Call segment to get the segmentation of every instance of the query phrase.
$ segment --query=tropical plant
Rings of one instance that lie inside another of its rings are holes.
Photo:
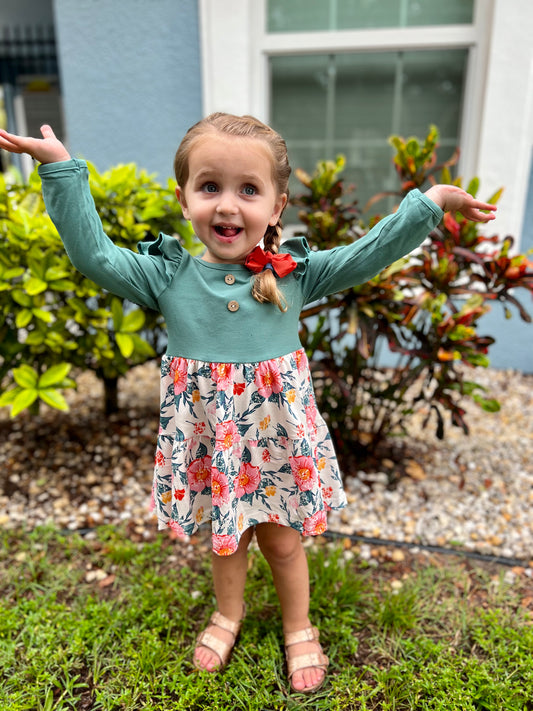
[[[530,316],[514,294],[518,287],[533,292],[533,264],[524,254],[511,256],[512,238],[484,237],[478,224],[466,221],[460,214],[446,213],[440,225],[433,231],[420,250],[390,266],[371,281],[307,307],[303,314],[302,340],[311,359],[320,407],[330,426],[339,455],[347,464],[377,455],[394,435],[405,434],[414,411],[426,410],[426,424],[434,417],[437,437],[444,437],[446,411],[452,423],[469,433],[462,400],[467,396],[488,412],[500,407],[481,385],[467,376],[475,366],[489,366],[488,351],[495,338],[477,333],[481,318],[495,301],[502,303],[509,317],[514,305],[523,321],[530,322]],[[309,242],[321,249],[356,239],[380,219],[378,215],[363,221],[351,188],[345,189],[340,175],[345,163],[340,157],[336,162],[321,162],[312,176],[296,173],[308,192],[294,199]],[[424,142],[392,136],[391,143],[397,150],[394,160],[401,185],[394,195],[400,200],[409,190],[436,181],[461,185],[461,179],[452,180],[450,172],[458,154],[441,166],[436,166],[437,129],[432,126]],[[476,196],[480,182],[474,178],[465,189]],[[373,206],[390,193],[381,193],[366,205]],[[495,204],[501,195],[500,190],[487,201]],[[338,220],[341,226],[338,237],[333,224]]]

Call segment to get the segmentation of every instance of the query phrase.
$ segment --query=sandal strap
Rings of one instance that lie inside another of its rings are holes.
[[[222,666],[225,664],[233,647],[233,643],[228,644],[215,636],[211,633],[204,630],[197,638],[197,646],[202,646],[206,647],[215,653],[220,658]]]
[[[216,611],[211,615],[210,624],[217,626],[227,631],[236,636],[240,630],[241,626],[241,621],[234,622],[223,615],[220,612]]]
[[[298,631],[285,634],[285,645],[286,647],[303,642],[318,642],[319,638],[319,631],[317,627],[309,627]]]
[[[329,664],[329,660],[327,656],[321,652],[315,652],[300,655],[287,659],[288,675],[290,679],[295,672],[302,669],[313,667],[320,669],[326,672]]]

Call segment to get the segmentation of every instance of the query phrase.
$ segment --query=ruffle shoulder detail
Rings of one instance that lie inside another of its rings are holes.
[[[182,261],[184,252],[183,248],[178,239],[174,237],[161,233],[156,240],[139,242],[137,246],[139,253],[146,256],[161,256],[177,265]]]
[[[280,252],[284,252],[288,253],[293,257],[297,264],[297,265],[293,273],[297,278],[303,276],[306,272],[308,268],[310,255],[312,251],[305,237],[295,237],[287,240],[281,245]]]

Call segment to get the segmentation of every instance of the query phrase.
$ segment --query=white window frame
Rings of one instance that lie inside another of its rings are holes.
[[[467,49],[469,53],[461,124],[459,173],[467,180],[477,175],[481,180],[480,197],[487,197],[501,187],[505,187],[504,197],[499,206],[497,233],[520,236],[524,212],[533,141],[533,53],[530,28],[533,21],[533,3],[529,0],[475,0],[473,24],[311,32],[268,33],[266,29],[266,0],[199,0],[203,78],[203,107],[205,115],[214,111],[227,111],[238,114],[250,113],[268,123],[270,99],[269,57],[283,55],[341,53],[436,49]]]

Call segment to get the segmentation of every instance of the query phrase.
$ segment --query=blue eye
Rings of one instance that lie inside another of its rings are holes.
[[[202,189],[203,191],[209,193],[213,193],[217,192],[217,187],[215,183],[210,182],[203,184]]]
[[[252,196],[256,194],[257,192],[256,188],[254,186],[250,185],[246,185],[243,189],[243,193],[248,196]]]

